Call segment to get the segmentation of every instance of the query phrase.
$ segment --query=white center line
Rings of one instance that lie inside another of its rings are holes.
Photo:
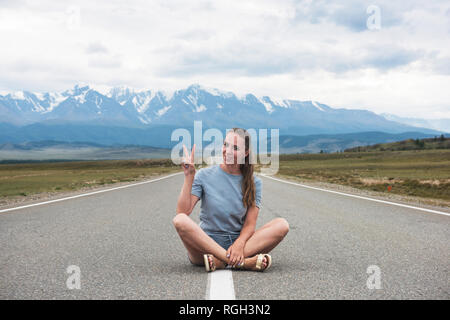
[[[124,185],[126,186],[121,186],[104,190],[101,190],[77,195],[48,201],[36,203],[33,204],[16,207],[0,210],[0,213],[16,210],[22,209],[30,207],[42,205],[61,201],[77,198],[91,195],[115,190],[119,189],[126,188],[138,185],[155,182],[164,179],[177,175],[181,174],[184,172],[180,172],[178,173],[172,174],[170,175],[155,179],[132,184]]]
[[[334,193],[342,195],[347,196],[363,199],[373,201],[389,204],[404,207],[420,210],[432,213],[440,214],[441,215],[450,216],[450,213],[434,210],[407,205],[388,201],[370,198],[367,197],[350,194],[315,187],[305,185],[284,180],[272,177],[264,174],[260,174],[261,176],[278,181],[303,187],[322,191]]]
[[[232,271],[228,269],[217,270],[209,273],[208,278],[206,294],[206,300],[235,300],[234,284],[233,283]]]

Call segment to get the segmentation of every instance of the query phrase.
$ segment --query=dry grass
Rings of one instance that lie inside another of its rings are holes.
[[[279,174],[298,178],[303,180],[320,181],[387,193],[437,199],[450,200],[450,149],[428,150],[391,151],[323,154],[302,154],[280,155],[280,163]]]
[[[87,187],[92,187],[99,186],[121,182],[139,180],[156,175],[179,171],[179,167],[173,164],[170,159],[151,159],[147,160],[119,160],[97,161],[58,162],[38,163],[6,164],[0,164],[0,199],[11,197],[34,195],[39,193],[72,191]]]

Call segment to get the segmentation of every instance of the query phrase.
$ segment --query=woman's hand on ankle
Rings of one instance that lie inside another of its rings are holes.
[[[228,264],[234,267],[241,265],[244,261],[244,249],[245,243],[244,243],[238,239],[228,248],[227,252]]]

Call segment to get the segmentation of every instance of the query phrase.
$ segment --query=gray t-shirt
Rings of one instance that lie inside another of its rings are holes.
[[[201,199],[200,226],[205,232],[219,232],[240,233],[245,220],[247,210],[243,205],[242,200],[243,196],[242,191],[242,175],[234,175],[226,172],[220,167],[220,163],[208,167],[202,168],[196,172],[193,183],[191,193]],[[255,188],[255,205],[261,209],[262,189],[262,180],[258,177],[254,176]]]

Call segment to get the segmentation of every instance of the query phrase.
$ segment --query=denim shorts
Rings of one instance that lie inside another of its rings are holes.
[[[233,244],[235,240],[239,237],[240,233],[216,232],[205,232],[222,247],[226,250]]]

